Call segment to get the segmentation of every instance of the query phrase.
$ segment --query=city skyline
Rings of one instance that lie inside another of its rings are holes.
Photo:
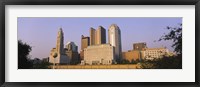
[[[147,42],[147,47],[155,48],[156,47],[166,46],[170,51],[174,51],[171,47],[172,42],[170,41],[154,42],[154,41],[159,39],[163,34],[168,32],[165,28],[168,26],[176,26],[180,23],[182,23],[182,18],[129,18],[20,18],[19,16],[18,21],[18,40],[21,40],[33,46],[30,55],[32,55],[32,58],[43,58],[48,57],[52,48],[56,47],[56,41],[57,31],[58,31],[60,27],[62,27],[64,34],[64,48],[66,44],[66,43],[70,41],[75,43],[78,47],[78,52],[80,52],[81,46],[81,35],[88,36],[90,36],[89,31],[91,27],[95,28],[96,30],[99,26],[103,26],[106,30],[106,43],[108,43],[108,29],[111,24],[117,24],[120,28],[121,29],[122,51],[132,50],[133,48],[133,43],[143,42]],[[155,28],[155,31],[151,30]]]

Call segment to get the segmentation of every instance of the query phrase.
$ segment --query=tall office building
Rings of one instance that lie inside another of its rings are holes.
[[[65,53],[64,50],[64,46],[63,42],[64,38],[64,34],[62,30],[62,28],[60,28],[58,32],[56,46],[56,48],[52,48],[51,52],[50,53],[50,57],[49,61],[50,63],[63,64],[69,64],[70,60],[69,59]],[[57,55],[54,59],[54,55],[57,54]]]
[[[105,44],[106,42],[106,32],[105,28],[104,28],[101,26],[100,25],[96,31],[96,39],[95,44]]]
[[[96,41],[96,30],[95,29],[91,27],[90,30],[90,45],[95,45]]]
[[[81,45],[80,58],[82,61],[84,58],[84,49],[88,47],[90,44],[90,37],[86,37],[82,35],[81,38]]]
[[[64,52],[64,47],[63,40],[64,40],[62,28],[60,28],[58,32],[56,46],[56,50],[58,53],[59,54],[63,54]]]
[[[108,32],[108,40],[109,44],[112,44],[110,45],[114,47],[115,59],[116,61],[120,61],[122,58],[122,54],[121,39],[121,32],[119,28],[116,24],[113,24],[109,27]]]

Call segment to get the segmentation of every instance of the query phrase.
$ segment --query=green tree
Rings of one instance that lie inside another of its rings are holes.
[[[167,57],[165,56],[162,58],[151,60],[146,60],[141,64],[141,68],[146,69],[181,69],[182,67],[182,57],[180,56],[175,56]]]
[[[169,33],[162,36],[161,37],[159,40],[159,41],[163,40],[167,41],[165,40],[171,40],[175,43],[172,44],[173,49],[174,47],[174,52],[176,52],[178,54],[182,54],[182,24],[178,24],[180,25],[177,27],[172,27],[168,26],[165,28],[171,31]]]
[[[21,69],[27,69],[32,68],[32,63],[29,57],[28,57],[30,52],[32,49],[33,48],[29,45],[25,43],[24,43],[20,40],[18,40],[18,68]]]

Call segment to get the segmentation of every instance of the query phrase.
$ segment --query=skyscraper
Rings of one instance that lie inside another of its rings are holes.
[[[64,40],[63,42],[64,38],[64,34],[62,30],[62,28],[60,28],[57,35],[56,48],[52,48],[52,50],[51,50],[49,58],[50,58],[49,61],[50,63],[61,64],[69,64],[70,62],[70,60],[67,56],[64,51],[64,42],[63,44]],[[57,54],[57,55],[54,59],[54,55]]]
[[[105,28],[104,28],[101,26],[100,25],[96,31],[96,42],[95,40],[96,44],[105,44],[106,42],[106,32]]]
[[[95,29],[91,27],[90,30],[90,45],[95,45],[96,39],[95,41],[96,37],[96,30]]]
[[[63,54],[64,49],[63,38],[64,40],[62,28],[60,28],[58,32],[56,46],[56,50],[58,54]]]
[[[119,28],[116,24],[113,24],[109,27],[108,32],[108,40],[109,44],[112,44],[110,45],[114,47],[115,59],[116,61],[120,61],[122,58],[122,54],[121,39],[121,32]]]

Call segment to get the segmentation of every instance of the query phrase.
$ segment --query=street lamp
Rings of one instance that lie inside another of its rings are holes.
[[[54,62],[53,69],[55,69],[55,60],[57,56],[57,52],[56,51],[53,55],[54,59]]]

